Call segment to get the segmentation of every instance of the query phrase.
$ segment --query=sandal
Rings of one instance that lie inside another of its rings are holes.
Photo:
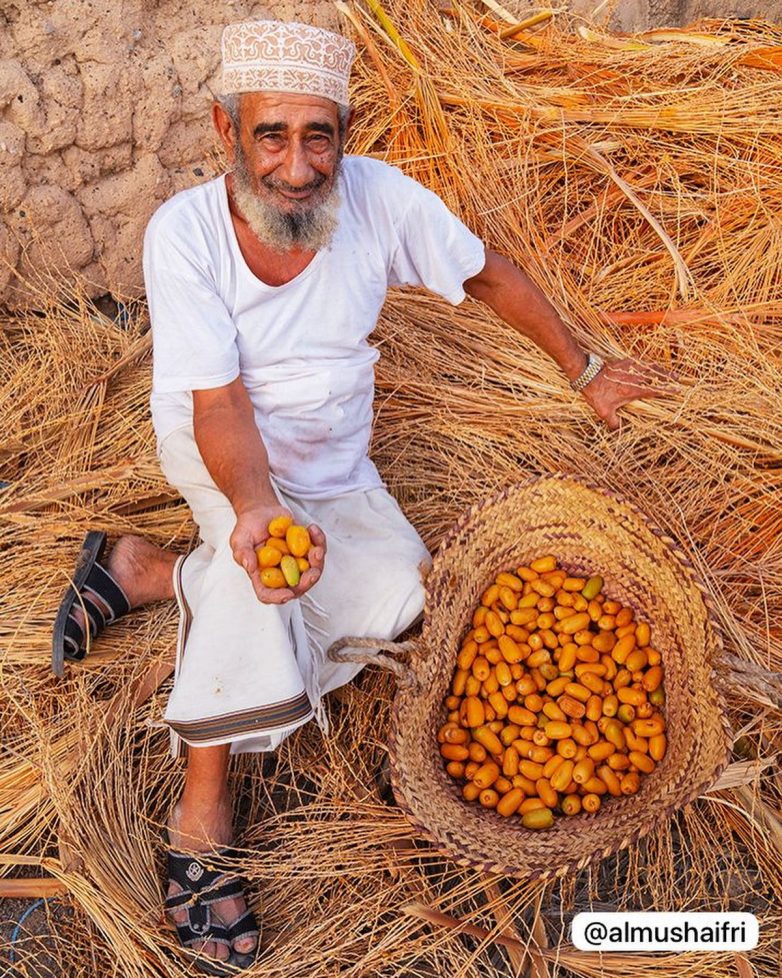
[[[392,785],[390,763],[388,754],[385,754],[374,774],[374,781],[378,792],[379,800],[383,802],[386,806],[392,808],[398,806]]]
[[[75,661],[83,659],[86,654],[85,630],[72,614],[73,606],[78,600],[88,622],[90,644],[94,641],[107,625],[127,614],[131,607],[125,592],[112,575],[97,562],[102,556],[106,546],[106,534],[100,531],[88,531],[83,542],[73,575],[72,583],[65,591],[55,620],[52,644],[52,670],[56,676],[63,678],[65,659]],[[107,615],[95,601],[96,596],[110,609]]]
[[[208,941],[231,947],[236,940],[260,935],[253,911],[249,908],[228,926],[212,918],[211,905],[227,898],[243,896],[247,883],[230,871],[229,862],[239,857],[237,850],[229,847],[198,858],[192,855],[168,851],[168,878],[182,887],[180,892],[165,899],[165,911],[172,911],[187,908],[187,922],[179,923],[174,922],[180,942],[185,947]],[[254,951],[244,954],[233,951],[227,960],[200,957],[195,964],[200,970],[211,975],[229,976],[249,967],[255,962],[259,948],[258,942]]]

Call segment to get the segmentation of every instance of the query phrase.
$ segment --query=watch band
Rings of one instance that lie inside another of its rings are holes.
[[[571,387],[574,391],[579,392],[583,390],[598,374],[604,368],[604,362],[597,354],[589,353],[587,365],[582,373],[574,380],[570,382]]]

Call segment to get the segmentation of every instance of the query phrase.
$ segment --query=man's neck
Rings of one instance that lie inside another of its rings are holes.
[[[316,251],[298,248],[283,253],[272,250],[256,235],[242,215],[234,199],[233,186],[233,173],[229,173],[226,178],[229,206],[232,221],[241,252],[247,265],[255,276],[267,285],[276,286],[286,284],[303,271],[315,257]]]

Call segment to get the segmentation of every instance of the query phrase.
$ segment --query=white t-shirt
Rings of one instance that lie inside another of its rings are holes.
[[[346,156],[340,174],[341,202],[335,236],[292,281],[278,287],[265,284],[251,272],[239,249],[230,214],[224,176],[176,194],[156,211],[145,232],[143,266],[153,334],[152,418],[159,444],[170,431],[192,423],[192,391],[226,385],[240,375],[253,405],[256,421],[268,453],[271,473],[280,488],[300,498],[324,498],[349,491],[375,488],[383,484],[368,455],[374,390],[374,365],[380,354],[368,343],[390,285],[421,285],[457,305],[464,297],[463,282],[484,268],[485,247],[435,195],[394,167],[369,158]]]

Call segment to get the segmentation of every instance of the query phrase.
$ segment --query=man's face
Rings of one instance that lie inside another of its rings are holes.
[[[336,190],[342,152],[337,105],[329,100],[315,96],[281,93],[247,93],[240,98],[239,133],[233,133],[232,145],[227,147],[235,156],[234,196],[243,215],[259,238],[274,250],[284,252],[296,248],[317,250],[329,241],[336,225],[336,210],[339,202]]]

